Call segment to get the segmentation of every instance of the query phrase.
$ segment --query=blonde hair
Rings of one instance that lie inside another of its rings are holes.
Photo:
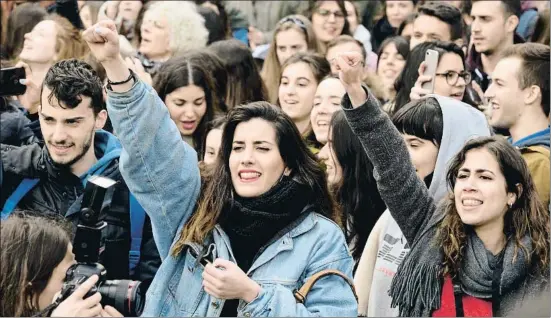
[[[154,17],[165,17],[168,23],[170,43],[170,49],[173,56],[185,50],[200,49],[206,47],[208,39],[209,33],[204,24],[205,20],[198,12],[195,4],[188,1],[160,1],[152,4],[145,13]]]
[[[277,45],[276,38],[278,33],[287,30],[293,29],[305,34],[308,52],[309,51],[320,53],[320,44],[317,39],[313,30],[311,22],[304,16],[300,15],[291,15],[284,18],[278,22],[273,33],[272,41],[265,61],[261,72],[261,76],[265,82],[268,92],[270,103],[276,103],[278,94],[279,82],[282,70],[282,66],[277,56]],[[296,22],[298,20],[303,24],[301,25]]]
[[[84,59],[89,52],[89,48],[83,39],[82,40],[81,32],[72,25],[67,19],[56,14],[54,14],[46,18],[46,20],[51,20],[55,22],[57,31],[55,47],[56,57],[55,62],[66,59],[74,58],[77,59]]]

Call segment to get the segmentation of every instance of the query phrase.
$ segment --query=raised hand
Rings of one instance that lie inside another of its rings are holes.
[[[90,48],[91,52],[98,61],[103,64],[103,63],[115,60],[120,57],[119,37],[116,26],[114,22],[110,20],[103,20],[85,30],[82,36]]]
[[[365,63],[362,55],[358,52],[344,52],[337,55],[331,62],[339,72],[339,78],[344,86],[354,108],[361,106],[367,100],[367,95],[362,87]]]
[[[14,67],[23,67],[25,71],[25,80],[21,83],[26,86],[26,90],[24,94],[17,97],[22,106],[31,114],[36,112],[37,108],[40,103],[40,87],[42,83],[36,83],[33,77],[32,69],[24,62],[20,61]]]
[[[362,55],[357,52],[342,52],[334,59],[331,62],[336,68],[339,72],[339,77],[344,86],[348,87],[356,85],[361,85],[363,79],[365,62]]]
[[[424,83],[432,81],[432,76],[428,75],[424,75],[424,73],[426,69],[426,63],[423,61],[420,65],[418,71],[418,77],[413,88],[411,89],[410,94],[410,99],[413,100],[418,100],[431,93],[430,91],[422,87]]]
[[[114,22],[110,20],[103,20],[84,31],[83,36],[96,60],[101,63],[105,70],[107,75],[107,78],[113,82],[123,82],[130,78],[130,71],[128,67],[125,63],[120,54],[119,40],[119,36]],[[116,92],[125,92],[129,90],[135,82],[131,80],[120,85],[115,85],[111,88]]]

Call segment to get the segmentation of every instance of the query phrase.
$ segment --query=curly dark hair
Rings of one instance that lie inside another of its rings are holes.
[[[498,163],[506,182],[506,192],[515,193],[517,199],[505,214],[503,232],[513,240],[515,245],[515,256],[522,251],[527,257],[531,271],[549,276],[550,244],[550,213],[540,200],[526,163],[518,151],[507,140],[497,137],[480,137],[469,141],[450,163],[446,177],[449,188],[454,190],[457,179],[458,172],[465,161],[468,151],[480,149],[484,149],[490,153]],[[445,203],[445,217],[440,225],[437,237],[438,242],[442,247],[444,254],[444,274],[456,275],[463,259],[467,235],[467,231],[472,231],[474,227],[465,225],[458,214],[454,195],[450,194]],[[524,236],[530,237],[533,250],[531,253],[521,242]]]
[[[51,106],[54,97],[59,102],[59,107],[72,109],[77,107],[82,101],[82,96],[91,97],[91,102],[90,106],[93,110],[95,115],[106,108],[104,103],[102,89],[103,89],[101,79],[91,66],[85,62],[75,59],[70,59],[66,60],[62,60],[54,64],[48,71],[45,77],[42,87],[41,96],[45,86],[52,91],[47,98]]]

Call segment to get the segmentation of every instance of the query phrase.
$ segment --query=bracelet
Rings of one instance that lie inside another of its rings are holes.
[[[136,82],[135,74],[130,68],[129,70],[130,74],[128,78],[126,80],[118,82],[113,82],[107,78],[107,82],[106,87],[107,89],[112,90],[112,85],[119,85],[127,83],[131,80],[134,79]]]

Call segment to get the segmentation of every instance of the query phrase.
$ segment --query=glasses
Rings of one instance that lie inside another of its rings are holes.
[[[285,23],[290,22],[296,25],[301,28],[304,32],[307,32],[307,28],[303,21],[293,17],[286,17],[284,18],[277,23],[280,25],[281,25]]]
[[[334,19],[344,19],[345,15],[342,11],[332,11],[325,9],[318,8],[315,12],[325,18],[327,18],[331,15],[332,15],[336,18]]]
[[[467,71],[463,71],[459,73],[455,71],[448,71],[444,73],[438,73],[434,75],[441,76],[445,76],[446,80],[447,83],[452,86],[456,85],[460,76],[464,80],[466,85],[467,85],[471,82],[472,78],[471,73]]]

